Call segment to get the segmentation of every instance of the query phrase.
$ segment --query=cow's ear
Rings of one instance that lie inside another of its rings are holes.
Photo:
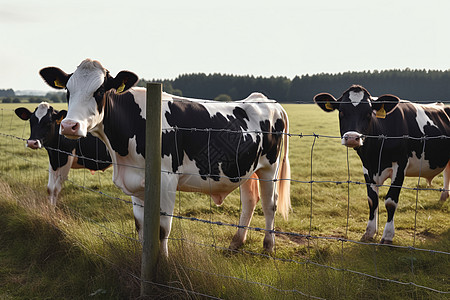
[[[400,101],[400,100],[397,96],[391,95],[382,95],[376,100],[372,101],[372,107],[376,112],[376,116],[379,118],[385,118],[386,114],[387,114],[395,109]]]
[[[39,73],[46,83],[50,86],[56,89],[64,89],[71,75],[65,73],[65,72],[58,68],[54,67],[48,67],[40,70]]]
[[[320,93],[322,94],[317,94],[314,98],[314,102],[323,110],[326,112],[330,112],[336,110],[334,109],[339,109],[340,102],[335,99],[331,94],[325,93]]]
[[[132,87],[137,83],[139,79],[137,75],[131,72],[127,71],[120,71],[115,78],[112,77],[108,78],[107,82],[106,89],[107,90],[114,88],[116,91],[116,93],[121,93],[126,91]]]
[[[60,111],[55,111],[55,112],[52,116],[52,121],[57,121],[55,122],[59,125],[64,118],[66,117],[67,113],[67,111],[66,110],[62,110]]]
[[[15,109],[15,112],[18,117],[23,120],[29,120],[32,114],[28,109],[24,107],[20,107],[20,108]]]

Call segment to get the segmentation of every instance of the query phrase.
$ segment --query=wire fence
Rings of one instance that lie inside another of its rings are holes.
[[[309,153],[300,154],[309,159],[309,174],[303,175],[304,179],[296,178],[282,179],[291,181],[291,185],[301,186],[295,190],[310,190],[307,196],[292,195],[296,198],[302,197],[293,208],[304,206],[309,224],[295,232],[273,228],[269,230],[256,226],[241,226],[232,222],[232,218],[223,215],[217,216],[209,198],[209,209],[204,210],[210,219],[188,215],[196,213],[185,209],[183,201],[184,193],[178,193],[179,213],[161,212],[161,216],[169,216],[178,221],[169,240],[175,244],[179,242],[196,247],[211,249],[218,252],[241,253],[245,255],[267,259],[277,264],[292,264],[306,267],[306,271],[317,268],[340,274],[348,274],[382,283],[409,287],[446,298],[450,294],[448,278],[444,280],[444,284],[437,288],[431,285],[418,283],[413,280],[402,280],[398,274],[391,278],[381,271],[381,259],[377,253],[381,248],[404,252],[390,252],[390,255],[397,255],[401,258],[403,253],[423,253],[430,256],[440,256],[448,269],[450,251],[416,247],[417,225],[418,214],[423,212],[418,204],[419,192],[428,192],[432,193],[448,191],[442,188],[420,186],[420,177],[415,186],[404,185],[395,187],[415,193],[413,240],[410,245],[380,244],[373,242],[364,242],[348,237],[357,235],[350,227],[351,216],[350,211],[350,199],[355,197],[352,193],[354,186],[359,194],[367,184],[364,180],[352,180],[351,172],[354,159],[350,158],[348,150],[345,154],[345,171],[338,175],[346,178],[339,180],[317,178],[322,177],[315,167],[315,153],[323,150],[317,146],[318,139],[334,142],[342,137],[327,134],[307,133],[288,133],[291,149],[299,145],[295,144],[309,138]],[[2,140],[1,155],[11,157],[0,163],[0,176],[11,176],[11,170],[15,168],[10,160],[22,160],[34,171],[47,172],[41,153],[29,155],[20,149],[20,144],[26,142],[28,131],[28,122],[22,126],[15,122],[12,110],[2,109],[0,117],[0,136]],[[333,195],[333,189],[344,187],[346,198],[344,224],[345,232],[313,234],[316,213],[314,209],[317,198],[314,191],[317,186],[329,190],[328,196]],[[225,246],[219,245],[217,232],[223,227],[233,229],[245,228],[252,232],[268,232],[276,235],[277,239],[284,237],[288,240],[302,241],[293,246],[287,243],[277,243],[275,254],[269,254],[259,251],[253,251],[246,247],[241,250],[231,250]],[[184,263],[183,268],[187,271],[243,283],[250,286],[256,286],[283,295],[298,296],[315,299],[324,299],[311,288],[315,280],[307,274],[297,274],[308,278],[301,287],[284,288],[280,285],[255,280],[245,276],[233,275],[225,272],[206,270],[192,264]],[[342,259],[353,245],[373,249],[373,272],[368,271],[366,265],[358,271],[357,266],[345,266],[344,259],[338,261],[317,258],[317,253],[327,248],[313,243],[333,243],[341,250],[336,252]],[[66,182],[76,188],[98,196],[111,202],[118,202],[127,206],[140,205],[113,191],[105,190],[101,186],[93,188],[87,184],[85,174],[83,180],[68,178]],[[100,230],[135,244],[139,244],[136,234],[121,231],[108,226],[92,217],[84,215],[82,211],[64,204],[67,210]],[[178,291],[194,297],[202,297],[214,299],[221,299],[220,295],[213,295],[168,282],[152,282],[155,287]],[[261,135],[267,133],[263,131],[235,131],[227,129],[169,128],[163,128],[163,132],[172,131],[196,131],[205,133],[220,132]],[[186,235],[186,231],[199,224],[208,225],[212,242],[206,243],[202,239],[194,241],[191,235]],[[450,138],[446,136],[429,137],[393,136],[365,136],[365,138],[384,139],[420,140],[424,145],[429,140]],[[405,262],[411,274],[404,278],[415,278],[420,264],[416,262],[412,254]],[[281,247],[301,248],[302,255],[294,253],[291,258],[285,256],[293,251],[283,251]],[[175,172],[168,170],[160,170],[164,173],[179,175],[204,176],[197,173],[188,174]],[[124,271],[137,280],[141,280],[139,275],[129,270]],[[261,179],[238,177],[229,180],[259,180]],[[115,264],[110,259],[97,253],[106,263]],[[101,163],[105,162],[86,157],[80,157],[86,160],[91,160]],[[349,293],[345,288],[336,287],[340,292]],[[392,187],[393,185],[381,184],[376,187]],[[42,184],[42,180],[35,180],[35,186]],[[295,175],[296,162],[291,163]],[[131,168],[143,168],[139,166],[126,165]],[[442,231],[449,230],[448,222]],[[60,151],[59,149],[48,147],[49,150]],[[35,161],[40,154],[40,163]],[[62,152],[67,155],[75,155],[68,152]],[[17,169],[13,172],[24,172]],[[365,198],[358,194],[357,198]],[[367,205],[360,203],[356,205]]]

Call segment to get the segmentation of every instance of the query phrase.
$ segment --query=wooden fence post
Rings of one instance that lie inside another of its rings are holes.
[[[141,271],[141,296],[151,295],[150,294],[153,287],[150,283],[156,278],[156,269],[159,251],[160,213],[160,194],[161,172],[161,113],[162,83],[147,83],[146,106],[146,139],[145,162],[145,193],[143,239],[143,247]]]

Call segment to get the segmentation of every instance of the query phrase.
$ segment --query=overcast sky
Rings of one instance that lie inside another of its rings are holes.
[[[450,70],[450,1],[426,0],[382,0],[378,1],[352,0],[278,0],[274,1],[258,0],[162,0],[158,1],[144,0],[131,1],[101,0],[47,0],[43,1],[21,0],[0,0],[0,88],[50,90],[37,74],[40,69],[47,66],[57,66],[70,74],[84,58],[97,59],[114,75],[123,70],[133,71],[142,79],[173,79],[181,74],[203,72],[263,76],[284,76],[291,78],[297,75],[354,71],[412,68]]]

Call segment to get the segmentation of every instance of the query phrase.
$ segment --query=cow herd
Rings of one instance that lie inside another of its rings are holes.
[[[244,100],[227,103],[185,98],[163,93],[162,114],[161,184],[160,208],[164,213],[160,219],[160,253],[168,255],[167,242],[171,228],[176,191],[208,193],[217,205],[221,205],[225,197],[237,187],[241,187],[242,207],[238,230],[230,244],[230,249],[237,249],[244,243],[249,225],[257,202],[261,199],[265,220],[264,250],[272,251],[274,244],[273,226],[276,209],[286,218],[290,209],[289,117],[281,105],[259,93],[253,93]],[[104,170],[113,164],[113,182],[126,194],[132,197],[134,214],[139,237],[142,239],[145,172],[145,154],[146,90],[135,86],[139,77],[130,71],[121,71],[114,78],[98,61],[86,59],[70,75],[55,66],[41,69],[40,74],[46,83],[56,89],[65,89],[67,93],[68,110],[56,111],[48,103],[41,103],[32,114],[27,108],[16,108],[17,117],[30,122],[31,134],[26,145],[33,149],[45,147],[49,157],[49,176],[48,189],[50,202],[55,205],[62,183],[71,168],[86,168],[92,170]],[[327,93],[316,94],[314,101],[325,112],[338,111],[342,145],[355,149],[362,162],[370,212],[367,227],[361,240],[372,241],[377,229],[378,189],[388,177],[392,183],[385,198],[387,222],[380,242],[390,244],[394,236],[394,216],[405,176],[422,177],[430,181],[443,171],[444,184],[439,201],[445,201],[449,196],[450,172],[450,108],[440,103],[422,105],[402,100],[392,94],[373,98],[363,86],[353,85],[337,99]]]

